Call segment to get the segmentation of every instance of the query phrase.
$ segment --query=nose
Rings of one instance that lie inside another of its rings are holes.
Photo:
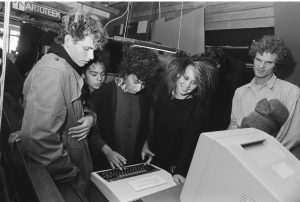
[[[94,58],[94,51],[93,50],[89,50],[88,56],[89,60],[93,60]]]
[[[261,68],[264,67],[265,63],[266,62],[262,61],[259,63],[259,67]]]
[[[97,76],[97,81],[101,81],[100,82],[104,79],[103,78],[99,73]]]
[[[184,83],[186,84],[185,87],[187,89],[189,89],[191,85],[192,82],[191,81]]]

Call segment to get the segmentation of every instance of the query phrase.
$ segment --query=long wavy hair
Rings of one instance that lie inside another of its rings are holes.
[[[195,96],[200,99],[208,99],[211,95],[214,89],[215,85],[216,75],[217,71],[216,67],[214,63],[208,59],[203,58],[198,56],[199,55],[193,56],[189,56],[185,54],[180,54],[173,57],[168,57],[166,64],[166,80],[169,94],[172,98],[177,87],[176,84],[178,79],[184,74],[187,67],[192,65],[195,76],[195,82],[197,86],[195,90],[191,92],[191,96]]]

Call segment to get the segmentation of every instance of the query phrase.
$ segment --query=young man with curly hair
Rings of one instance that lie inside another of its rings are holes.
[[[273,36],[263,36],[261,39],[252,43],[249,53],[254,59],[254,64],[253,68],[255,76],[251,82],[241,87],[236,90],[233,98],[232,105],[231,121],[229,127],[229,129],[239,128],[244,117],[248,116],[252,112],[253,112],[258,102],[264,98],[268,100],[277,99],[289,110],[289,117],[276,136],[277,140],[289,149],[299,144],[300,138],[300,131],[297,122],[300,114],[299,109],[299,87],[293,84],[276,77],[275,72],[277,65],[282,63],[288,58],[290,54],[288,50],[284,45],[281,39]]]
[[[74,12],[62,17],[61,34],[56,39],[56,43],[51,47],[49,53],[43,56],[35,65],[29,74],[25,82],[23,91],[25,103],[25,110],[20,135],[25,153],[29,155],[32,159],[46,166],[50,174],[57,185],[63,196],[66,201],[86,201],[85,197],[90,183],[90,174],[92,170],[92,164],[86,137],[96,117],[91,115],[91,111],[84,109],[81,97],[81,92],[84,82],[82,77],[76,72],[94,58],[94,50],[100,48],[104,45],[106,33],[99,20],[96,16],[86,14],[79,12]],[[72,197],[77,195],[80,199],[76,198]]]
[[[140,161],[140,155],[145,139],[148,134],[149,122],[149,115],[153,100],[150,91],[144,87],[150,84],[155,80],[157,71],[159,68],[159,61],[156,53],[148,49],[142,48],[129,48],[121,62],[119,76],[110,82],[104,85],[99,89],[95,90],[89,97],[89,104],[94,107],[94,110],[97,114],[97,125],[100,132],[91,132],[89,139],[89,144],[95,170],[110,168],[109,167],[122,169],[125,164],[129,164]]]

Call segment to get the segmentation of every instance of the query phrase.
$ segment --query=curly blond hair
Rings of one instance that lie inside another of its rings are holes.
[[[67,34],[71,35],[74,40],[75,41],[79,41],[84,40],[85,36],[92,35],[97,48],[103,49],[104,46],[107,41],[106,36],[107,36],[107,32],[106,31],[103,27],[99,19],[94,15],[90,15],[82,11],[73,11],[69,13],[69,14],[62,17],[61,30],[60,34],[57,38],[56,36],[55,42],[60,44],[64,43],[64,36]]]
[[[278,37],[277,37],[270,35],[265,35],[260,39],[256,41],[253,41],[253,42],[250,48],[249,53],[250,56],[255,57],[257,53],[262,54],[265,52],[267,53],[276,54],[277,56],[277,62],[279,63],[290,57],[290,53],[288,49],[285,46],[282,40]]]

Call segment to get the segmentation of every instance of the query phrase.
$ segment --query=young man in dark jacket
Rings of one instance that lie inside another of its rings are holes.
[[[94,50],[103,46],[104,41],[105,31],[99,21],[96,17],[77,12],[62,17],[61,35],[56,38],[56,44],[51,47],[50,52],[44,56],[38,61],[29,74],[25,82],[23,91],[25,103],[25,109],[22,127],[20,133],[24,150],[30,157],[46,166],[50,174],[56,183],[63,196],[66,201],[74,201],[79,199],[71,198],[75,195],[79,196],[81,201],[87,200],[85,197],[90,181],[90,174],[92,170],[92,164],[87,142],[85,138],[90,128],[95,120],[94,116],[84,116],[85,114],[81,97],[81,91],[84,82],[77,70],[85,65],[94,58]],[[69,194],[73,191],[75,190],[75,194]]]

